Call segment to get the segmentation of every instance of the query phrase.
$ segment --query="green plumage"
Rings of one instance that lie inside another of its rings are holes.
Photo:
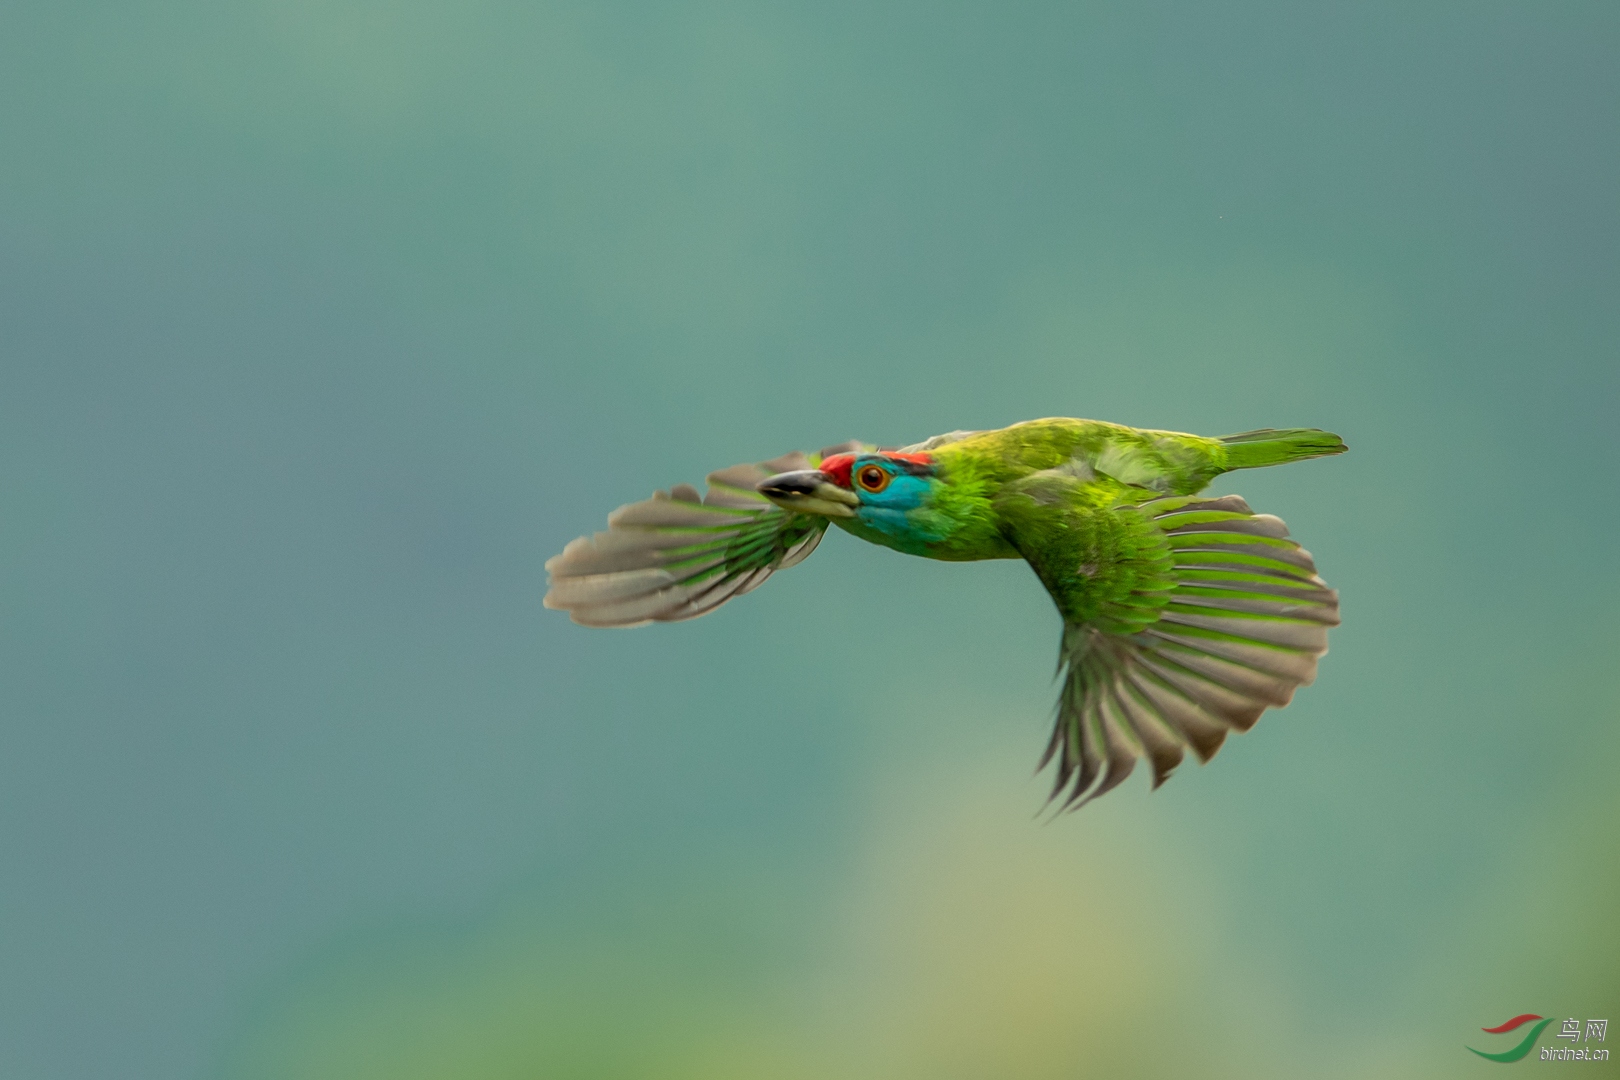
[[[1207,761],[1230,730],[1247,730],[1265,708],[1286,704],[1296,687],[1312,681],[1338,602],[1278,518],[1253,514],[1237,496],[1201,501],[1196,494],[1221,473],[1340,453],[1346,448],[1336,435],[1313,429],[1263,430],[1216,438],[1056,417],[994,431],[950,433],[892,452],[854,443],[713,473],[706,498],[684,485],[614,513],[608,532],[575,541],[548,565],[554,583],[545,601],[589,625],[619,626],[687,618],[706,612],[809,554],[830,522],[863,539],[909,554],[950,561],[1023,557],[1045,585],[1065,623],[1061,657],[1065,678],[1048,758],[1058,763],[1055,791],[1070,807],[1113,788],[1146,756],[1160,783],[1189,750]]]

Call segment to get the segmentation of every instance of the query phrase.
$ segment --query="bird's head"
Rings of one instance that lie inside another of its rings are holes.
[[[835,454],[821,461],[819,468],[782,473],[758,483],[758,491],[783,509],[835,518],[870,519],[900,515],[928,504],[936,481],[934,461],[929,453],[865,452]]]

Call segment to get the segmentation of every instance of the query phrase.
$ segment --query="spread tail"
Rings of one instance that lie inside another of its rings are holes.
[[[1227,449],[1227,470],[1268,466],[1345,452],[1348,448],[1338,435],[1318,429],[1261,429],[1222,437],[1221,441]]]

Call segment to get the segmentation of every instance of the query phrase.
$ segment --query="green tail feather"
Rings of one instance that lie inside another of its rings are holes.
[[[1318,429],[1262,429],[1221,437],[1227,451],[1227,469],[1231,470],[1274,465],[1345,452],[1348,448],[1338,435]]]

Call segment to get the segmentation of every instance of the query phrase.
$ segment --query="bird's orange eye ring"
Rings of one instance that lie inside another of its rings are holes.
[[[891,474],[881,467],[873,464],[868,464],[857,470],[856,478],[857,482],[864,490],[874,493],[880,492],[888,486],[892,478]]]

